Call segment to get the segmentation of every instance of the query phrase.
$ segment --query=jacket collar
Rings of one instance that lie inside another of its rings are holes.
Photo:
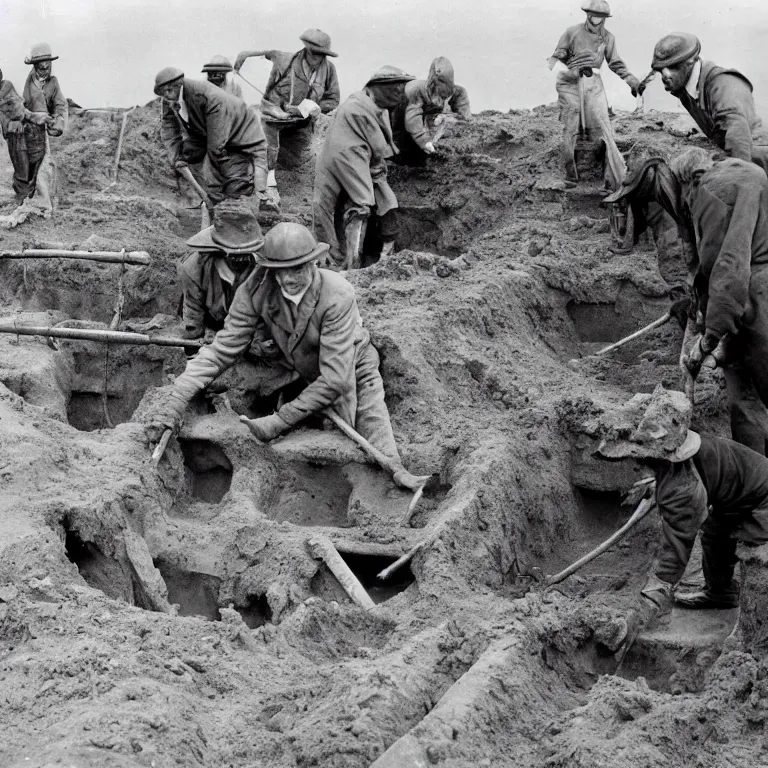
[[[284,298],[274,277],[271,278],[271,287],[270,296],[266,308],[268,314],[272,320],[287,333],[290,334],[289,343],[289,349],[292,351],[304,335],[310,319],[319,300],[322,281],[320,271],[316,270],[311,284],[298,306],[296,321],[294,325],[288,300]]]

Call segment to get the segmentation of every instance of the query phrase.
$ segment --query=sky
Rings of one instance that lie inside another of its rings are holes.
[[[546,64],[563,30],[585,19],[578,0],[265,0],[0,0],[0,68],[20,91],[29,68],[23,63],[33,42],[49,41],[60,58],[53,66],[65,94],[83,107],[124,107],[150,102],[155,72],[166,66],[179,66],[189,77],[201,77],[200,68],[211,55],[219,53],[234,59],[239,50],[261,48],[300,49],[299,34],[308,27],[318,27],[331,35],[343,98],[362,87],[372,72],[382,64],[393,64],[423,78],[433,57],[446,56],[453,62],[457,82],[468,89],[473,111],[529,108],[556,100],[554,79]],[[619,51],[632,72],[641,79],[649,72],[654,43],[668,32],[680,30],[697,34],[702,42],[702,56],[722,65],[739,69],[753,82],[758,110],[768,120],[768,69],[762,66],[768,46],[768,3],[760,0],[610,0],[613,16],[606,25],[616,38]],[[634,102],[626,85],[609,71],[604,77],[608,96],[616,109],[634,109]],[[677,101],[665,93],[658,77],[646,93],[647,108],[678,109]],[[241,73],[262,89],[271,65],[263,59],[248,59]],[[247,102],[258,103],[259,93],[243,84]]]

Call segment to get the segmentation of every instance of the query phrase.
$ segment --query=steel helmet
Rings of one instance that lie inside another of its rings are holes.
[[[373,85],[383,85],[408,82],[414,80],[415,76],[411,75],[396,67],[389,65],[384,65],[374,72],[366,84],[366,86]]]
[[[59,56],[53,56],[51,46],[46,43],[39,43],[32,46],[29,57],[25,59],[25,64],[29,65],[46,61],[58,60]]]
[[[610,8],[606,0],[587,0],[581,7],[583,11],[590,14],[603,16],[607,17],[611,16]]]
[[[263,249],[257,256],[259,266],[270,268],[285,268],[297,266],[315,260],[329,250],[329,245],[324,243],[318,243],[308,228],[301,224],[288,222],[282,222],[273,226],[265,236]]]
[[[159,95],[160,88],[184,77],[184,72],[176,67],[167,67],[159,71],[155,79],[154,94]]]
[[[212,56],[208,63],[204,65],[201,71],[204,72],[229,72],[233,70],[232,64],[229,59],[222,55],[216,55]]]
[[[660,40],[655,46],[651,68],[658,71],[668,67],[672,67],[697,56],[700,54],[701,46],[699,39],[694,35],[687,33],[671,33]]]

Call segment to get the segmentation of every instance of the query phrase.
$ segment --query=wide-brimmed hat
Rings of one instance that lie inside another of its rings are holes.
[[[254,209],[247,203],[235,200],[226,200],[216,205],[213,211],[212,225],[196,234],[187,241],[187,245],[198,250],[220,250],[230,254],[246,254],[255,253],[263,247],[265,239],[258,222]]]
[[[266,235],[263,248],[258,257],[258,266],[277,269],[298,266],[317,259],[329,250],[329,245],[324,243],[318,243],[309,229],[301,224],[288,222],[282,222],[273,226]]]
[[[651,69],[659,71],[667,67],[672,67],[699,55],[701,50],[701,44],[698,38],[693,34],[676,32],[665,36],[655,45]]]
[[[321,30],[317,29],[308,29],[303,32],[300,38],[304,45],[309,51],[331,57],[338,57],[337,53],[331,50],[331,39],[329,35]]]
[[[700,448],[701,440],[698,434],[690,430],[691,405],[684,393],[665,389],[660,384],[652,394],[637,394],[620,409],[611,415],[611,422],[606,435],[597,450],[598,454],[611,459],[635,458],[662,459],[672,462],[680,462],[691,458]]]
[[[204,72],[228,72],[233,71],[233,67],[229,59],[222,55],[218,55],[211,56],[211,58],[203,67],[201,71]]]
[[[155,79],[154,94],[159,95],[159,91],[162,87],[180,79],[184,79],[184,73],[181,69],[174,67],[165,67],[157,73]]]
[[[32,46],[29,57],[25,59],[25,64],[30,65],[46,61],[53,61],[58,59],[59,57],[52,54],[51,46],[47,43],[39,43]]]
[[[415,76],[409,74],[397,67],[390,65],[384,65],[375,71],[367,81],[366,86],[375,85],[382,85],[409,82],[415,79]]]
[[[606,0],[589,0],[586,2],[581,5],[581,9],[587,13],[607,17],[611,17],[610,8]]]

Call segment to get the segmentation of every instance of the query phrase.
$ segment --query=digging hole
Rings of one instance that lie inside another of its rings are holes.
[[[378,573],[396,561],[396,558],[345,553],[340,553],[342,558],[350,568],[370,596],[374,603],[378,604],[387,601],[408,588],[416,580],[408,564],[396,571],[388,580],[382,581],[377,578]]]
[[[186,484],[189,494],[194,498],[211,503],[220,503],[231,487],[233,467],[230,461],[222,449],[214,443],[206,440],[179,440],[180,446],[184,457]]]
[[[221,621],[221,616],[219,611],[218,598],[220,579],[212,575],[185,570],[161,560],[157,560],[154,564],[161,574],[166,584],[168,591],[168,602],[179,605],[179,616],[201,617],[209,621]]]
[[[73,352],[74,372],[72,392],[67,407],[68,424],[81,431],[91,431],[109,427],[105,413],[103,394],[106,380],[107,408],[112,426],[129,421],[148,387],[163,385],[164,358],[143,354],[135,348],[110,346],[108,372],[105,378],[106,350],[105,345],[85,343]]]
[[[620,312],[615,304],[604,304],[582,303],[570,301],[566,308],[567,312],[575,327],[577,338],[582,342],[615,342],[627,336],[642,327],[642,319],[625,312]]]
[[[266,595],[253,596],[244,606],[235,606],[247,626],[252,629],[262,626],[272,620],[272,611],[267,600]]]
[[[138,604],[141,602],[134,599],[134,592],[132,580],[118,561],[107,555],[97,546],[93,542],[84,541],[77,530],[69,530],[65,529],[65,545],[66,555],[70,562],[76,565],[80,574],[88,585],[101,591],[109,597],[125,601],[131,604]]]
[[[343,467],[332,465],[322,465],[300,462],[288,462],[281,470],[275,484],[275,499],[271,504],[265,505],[269,519],[279,522],[287,522],[300,526],[324,526],[349,527],[347,512],[349,499],[352,491],[352,485],[345,476]]]

